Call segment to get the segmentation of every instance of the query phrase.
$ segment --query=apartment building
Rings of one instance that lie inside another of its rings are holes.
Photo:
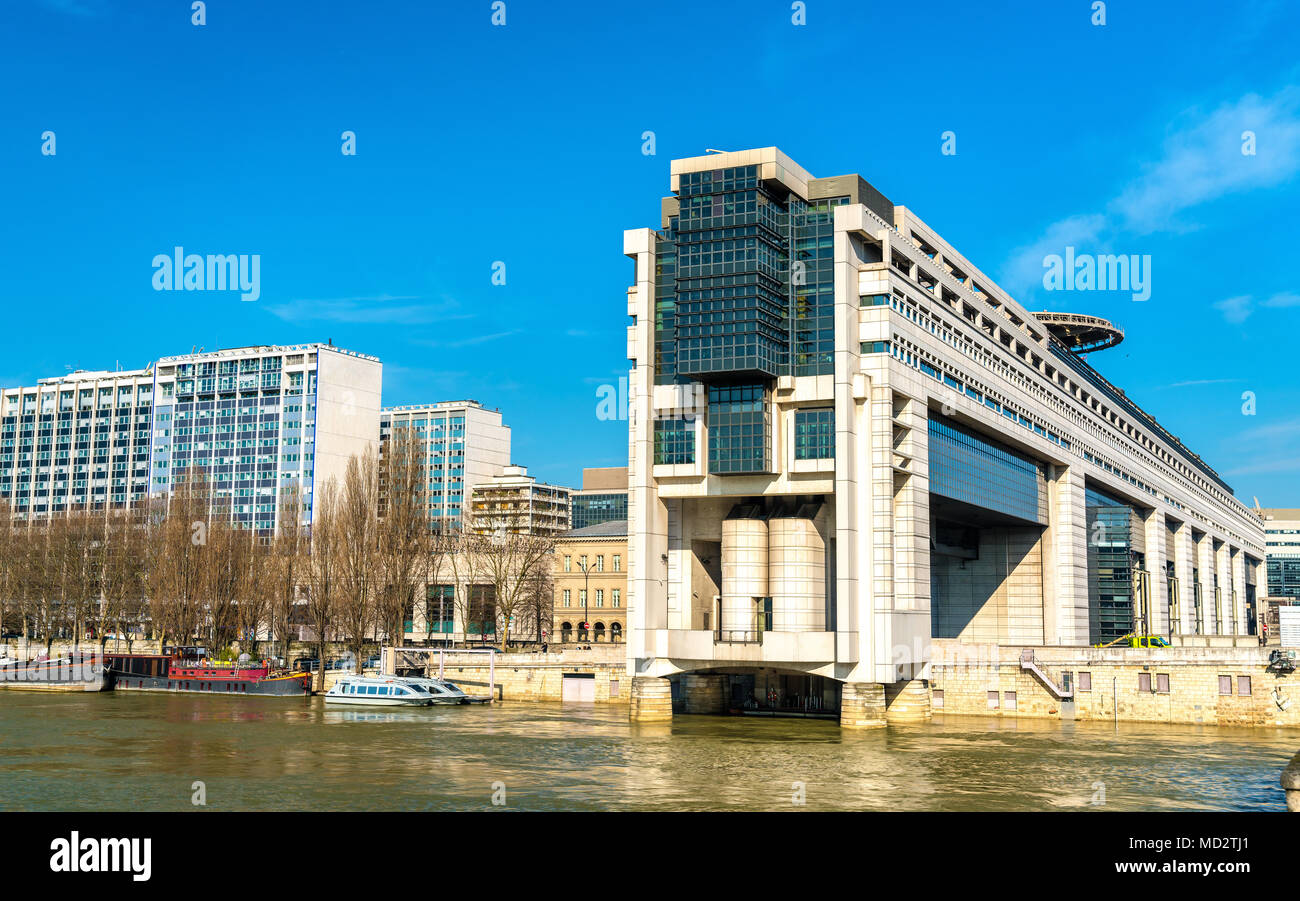
[[[381,443],[386,442],[395,429],[413,429],[424,448],[430,521],[439,529],[460,528],[467,508],[469,487],[486,482],[501,474],[510,463],[511,431],[502,421],[500,410],[484,408],[478,401],[468,400],[385,407],[381,414]]]
[[[271,533],[278,527],[280,489],[293,485],[303,492],[303,522],[313,519],[313,489],[334,477],[341,483],[349,456],[377,450],[382,369],[379,359],[320,343],[284,346],[260,345],[163,357],[141,370],[81,372],[39,380],[36,386],[0,390],[0,495],[20,518],[37,518],[80,507],[109,510],[128,509],[157,498],[165,500],[187,469],[202,469],[210,481],[214,504],[240,526]]]
[[[501,531],[538,535],[557,535],[569,529],[571,488],[539,482],[527,473],[526,467],[513,464],[505,467],[502,473],[471,487],[471,527],[482,535]]]

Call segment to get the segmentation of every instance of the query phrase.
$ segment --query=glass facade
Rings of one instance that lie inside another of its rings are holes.
[[[934,494],[1036,523],[1047,525],[1046,481],[1041,467],[1032,459],[941,416],[931,413],[928,426],[930,491]]]
[[[384,413],[381,417],[381,444],[390,439],[395,430],[413,429],[418,442],[425,448],[425,468],[428,515],[432,524],[438,528],[456,528],[461,522],[465,504],[466,420],[464,413],[427,411],[407,413]]]
[[[657,242],[656,369],[659,383],[670,383],[682,376],[706,377],[713,374],[814,375],[833,373],[833,208],[848,201],[847,196],[806,201],[760,179],[755,165],[680,174],[678,192],[679,210]]]
[[[148,494],[153,393],[152,376],[144,371],[139,377],[97,381],[72,379],[30,389],[15,389],[5,392],[4,414],[0,419],[0,498],[7,500],[20,518],[40,517],[76,509],[99,510],[127,508],[142,503]]]
[[[763,385],[713,386],[708,389],[709,472],[722,474],[767,472],[771,470],[771,415]]]
[[[294,483],[303,487],[303,521],[310,519],[310,490],[314,473],[316,374],[313,368],[283,374],[285,356],[279,351],[265,354],[194,360],[159,369],[162,390],[158,406],[153,455],[153,489],[166,491],[193,468],[207,473],[216,504],[227,507],[233,523],[267,534],[275,529],[280,488]],[[294,355],[295,365],[303,363],[303,355]]]
[[[795,459],[833,459],[835,446],[834,411],[831,407],[818,409],[798,410],[795,414]]]
[[[1270,555],[1266,562],[1268,590],[1268,595],[1272,597],[1285,597],[1300,598],[1300,557],[1292,558],[1278,557]]]
[[[626,492],[614,492],[598,494],[574,494],[571,499],[571,527],[575,529],[610,521],[627,520],[627,508],[628,496]]]
[[[655,421],[654,444],[654,463],[670,465],[691,464],[695,463],[695,430],[693,421],[681,419]]]
[[[1136,509],[1124,501],[1088,486],[1085,493],[1088,540],[1088,570],[1090,643],[1102,644],[1117,640],[1138,628],[1135,613],[1135,576],[1145,566],[1142,539],[1142,521]]]

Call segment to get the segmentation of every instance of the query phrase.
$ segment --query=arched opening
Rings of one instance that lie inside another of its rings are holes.
[[[603,622],[596,622],[594,626],[594,641],[599,642],[604,640],[605,632],[605,626]]]
[[[622,625],[618,622],[611,623],[610,632],[611,642],[621,642],[622,638]]]
[[[566,643],[572,640],[572,624],[569,622],[563,622],[561,626],[561,641]]]

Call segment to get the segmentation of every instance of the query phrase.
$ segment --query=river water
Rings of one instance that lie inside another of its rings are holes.
[[[790,810],[798,794],[805,810],[1283,810],[1279,772],[1300,744],[1300,734],[1288,730],[1035,721],[948,716],[926,724],[850,733],[829,722],[731,717],[678,716],[671,724],[629,724],[625,707],[509,702],[486,706],[400,710],[326,708],[321,698],[287,699],[134,693],[56,694],[0,691],[0,810],[192,810],[200,781],[208,810],[456,810],[492,808],[494,794],[507,808],[534,810]]]

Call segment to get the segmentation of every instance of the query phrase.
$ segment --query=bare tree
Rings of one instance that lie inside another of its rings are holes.
[[[364,646],[369,632],[376,624],[377,603],[382,583],[379,571],[380,557],[378,548],[377,465],[373,453],[359,458],[355,456],[349,459],[343,489],[340,496],[338,528],[339,572],[339,603],[337,616],[338,626],[354,656],[356,672],[362,671],[364,660]]]
[[[209,483],[205,473],[190,468],[174,485],[166,513],[156,520],[150,536],[152,547],[149,573],[150,611],[161,642],[170,636],[182,644],[198,632],[203,612],[199,603],[207,587],[210,498]]]
[[[99,635],[101,650],[105,648],[110,630],[117,636],[130,636],[142,619],[147,608],[145,599],[146,585],[146,517],[140,510],[135,510],[109,516],[105,531],[105,550],[102,562],[102,585],[103,605]],[[127,652],[130,653],[133,639],[127,637]]]
[[[396,428],[384,445],[379,470],[379,499],[380,513],[377,538],[379,562],[382,573],[382,586],[379,594],[377,615],[381,630],[396,644],[401,644],[406,616],[414,611],[416,591],[423,590],[431,549],[424,449],[412,427]]]
[[[310,552],[307,573],[308,590],[307,611],[316,634],[317,658],[319,663],[316,691],[323,691],[328,635],[333,628],[342,590],[342,512],[339,497],[339,488],[332,477],[313,498],[314,514],[310,534]]]
[[[272,583],[269,587],[271,634],[279,643],[279,652],[287,661],[294,630],[293,622],[301,587],[308,579],[306,554],[308,547],[308,533],[302,524],[303,503],[301,489],[296,483],[282,489],[279,501],[279,528],[272,542],[272,558],[268,568]]]

